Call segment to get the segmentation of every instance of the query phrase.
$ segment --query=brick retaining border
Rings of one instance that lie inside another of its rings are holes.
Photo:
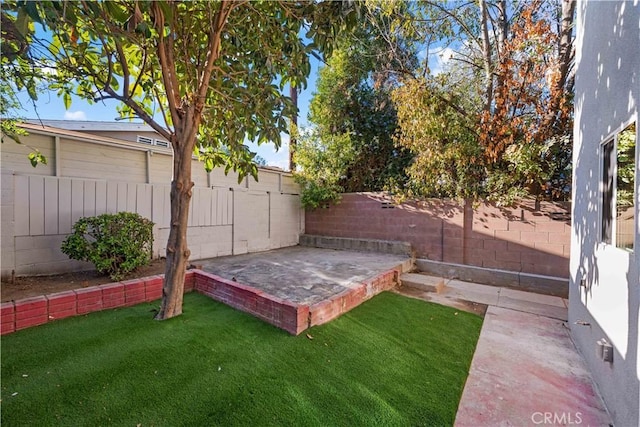
[[[403,267],[397,266],[324,301],[310,305],[293,303],[267,294],[255,288],[199,270],[186,271],[184,293],[195,291],[259,318],[294,335],[298,335],[309,327],[326,323],[336,318],[383,291],[391,289],[398,284]],[[43,324],[56,320],[103,310],[134,305],[144,302],[154,301],[162,297],[163,275],[137,279],[45,295],[0,304],[0,335],[6,335],[22,329]]]
[[[163,275],[157,275],[144,278],[95,286],[34,297],[0,304],[0,334],[5,335],[23,329],[44,324],[56,320],[102,310],[135,305],[140,303],[153,301],[162,297]],[[194,290],[195,280],[195,273],[192,269],[186,272],[184,293]]]

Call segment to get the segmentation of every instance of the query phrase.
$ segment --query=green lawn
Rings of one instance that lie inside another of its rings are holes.
[[[329,324],[316,327],[296,337],[199,294],[192,293],[185,296],[184,315],[162,323],[152,320],[154,304],[144,304],[67,319],[19,332],[2,338],[2,426],[86,425],[169,426],[245,425],[249,426],[278,425],[305,426],[352,425],[452,425],[482,322],[479,316],[389,293],[383,293]]]

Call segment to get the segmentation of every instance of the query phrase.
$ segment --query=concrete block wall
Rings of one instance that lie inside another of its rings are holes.
[[[488,268],[566,278],[569,276],[570,228],[569,206],[565,204],[543,203],[536,204],[534,200],[523,200],[514,207],[504,208],[485,203],[476,206],[459,204],[453,201],[438,200],[416,203],[406,203],[396,206],[391,198],[381,193],[352,193],[344,195],[339,203],[328,208],[306,211],[305,216],[305,232],[310,235],[402,241],[410,242],[416,253],[416,257],[437,261]]]

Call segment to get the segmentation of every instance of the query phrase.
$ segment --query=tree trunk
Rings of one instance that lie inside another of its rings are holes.
[[[508,38],[509,24],[507,17],[507,7],[506,0],[499,0],[496,6],[498,11],[497,24],[497,43],[496,48],[498,64],[502,65],[504,60],[506,60],[504,53],[505,45]],[[496,80],[495,93],[499,94],[502,93],[504,84],[504,74],[499,72]]]
[[[482,49],[483,63],[485,74],[485,100],[484,111],[490,114],[493,97],[493,85],[492,62],[492,57],[491,44],[489,39],[489,35],[488,20],[489,22],[486,0],[480,0],[479,2],[481,19],[482,39]]]
[[[561,7],[561,27],[558,56],[559,58],[559,68],[560,76],[558,84],[564,90],[570,75],[573,58],[573,40],[572,36],[573,28],[573,19],[575,12],[576,2],[573,0],[563,0]],[[566,88],[567,92],[572,92],[573,88],[571,86]]]
[[[172,142],[174,149],[173,176],[170,195],[171,199],[171,213],[170,232],[166,252],[166,262],[162,304],[160,309],[155,318],[159,321],[180,315],[182,311],[184,284],[186,269],[190,254],[187,244],[187,231],[189,212],[189,207],[192,194],[192,188],[194,184],[191,179],[191,168],[193,148],[195,143],[195,132],[187,130],[186,132],[176,132],[176,143]]]
[[[293,103],[296,109],[296,111],[291,118],[292,126],[293,130],[297,133],[298,96],[298,92],[297,88],[293,82],[290,85],[290,96]],[[289,150],[289,168],[291,172],[295,171],[296,167],[294,156],[297,144],[297,141],[293,132],[292,132],[290,137]]]

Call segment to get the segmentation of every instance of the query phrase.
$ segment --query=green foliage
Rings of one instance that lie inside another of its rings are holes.
[[[301,201],[304,207],[313,209],[337,202],[344,189],[340,184],[344,179],[347,170],[356,155],[349,133],[320,138],[316,130],[311,130],[298,136],[298,143],[294,157],[298,169],[294,175],[295,180],[299,183],[302,189]]]
[[[19,112],[23,107],[15,93],[25,90],[33,101],[37,99],[38,88],[43,76],[42,68],[36,67],[31,59],[29,48],[29,28],[33,31],[33,24],[29,24],[25,19],[18,19],[15,1],[4,1],[2,5],[2,10],[0,15],[2,23],[1,28],[2,37],[0,61],[0,119],[1,143],[5,143],[5,138],[9,138],[17,143],[22,144],[20,137],[27,135],[26,131],[17,125],[21,119]],[[36,149],[29,147],[33,150],[27,155],[30,162],[35,168],[39,163],[46,164],[46,157]]]
[[[226,176],[230,170],[238,173],[238,184],[248,173],[258,182],[258,163],[255,161],[256,153],[250,151],[249,146],[242,144],[235,144],[228,146],[220,146],[208,144],[198,144],[194,150],[194,154],[203,164],[206,171],[210,172],[216,167],[224,166],[224,172]]]
[[[285,118],[291,116],[295,108],[282,89],[291,82],[303,88],[310,70],[308,56],[315,48],[330,54],[333,41],[343,26],[355,23],[357,5],[345,2],[299,3],[279,1],[245,3],[202,1],[178,2],[161,1],[147,2],[43,2],[19,2],[11,16],[19,23],[17,33],[30,47],[30,64],[47,63],[56,70],[47,76],[50,86],[69,108],[72,94],[94,103],[106,98],[122,101],[118,109],[122,118],[140,118],[169,140],[174,148],[186,143],[191,152],[197,132],[199,145],[212,146],[215,152],[226,146],[232,154],[224,166],[237,172],[241,178],[256,171],[241,149],[245,141],[272,142],[279,147],[282,133],[288,130]],[[43,36],[34,32],[34,23],[42,25],[48,32]],[[315,42],[308,45],[299,35],[305,32]],[[209,160],[207,167],[221,165]],[[196,134],[188,126],[197,125]],[[213,21],[223,19],[220,26]]]
[[[306,206],[317,207],[338,199],[338,192],[379,191],[388,188],[394,183],[405,184],[406,178],[404,170],[411,159],[408,151],[395,145],[392,139],[398,125],[395,108],[389,97],[390,88],[396,84],[398,74],[414,68],[417,64],[414,54],[397,40],[390,46],[384,38],[379,37],[389,23],[379,14],[369,11],[370,18],[352,32],[342,34],[337,46],[327,64],[320,72],[315,93],[311,102],[309,118],[312,128],[306,131],[306,141],[299,143],[296,156],[299,165],[304,165],[299,173],[299,181],[303,183],[303,202]],[[328,167],[320,165],[323,161],[328,162]],[[389,53],[392,48],[396,49],[395,54]]]
[[[634,123],[626,128],[618,134],[617,147],[617,173],[616,196],[618,209],[632,207],[634,206],[634,195],[636,167],[636,124]]]
[[[571,26],[564,25],[572,20],[571,2],[558,3],[545,0],[529,2],[468,2],[454,0],[446,2],[416,2],[407,8],[404,2],[387,2],[381,10],[394,21],[393,27],[407,38],[423,38],[421,48],[426,52],[421,70],[404,74],[393,95],[399,118],[398,145],[409,149],[416,158],[408,170],[409,181],[394,188],[404,196],[486,197],[506,204],[523,195],[534,195],[541,199],[566,200],[570,192],[572,147],[572,85]],[[433,66],[434,54],[439,51],[447,54],[448,60]],[[483,30],[487,30],[489,42],[486,46]],[[487,14],[481,14],[480,5],[487,7]],[[386,38],[394,38],[393,31]]]
[[[73,225],[73,233],[68,236],[62,244],[61,251],[73,259],[92,262],[99,273],[107,274],[114,280],[119,280],[127,273],[134,270],[138,267],[145,265],[150,261],[153,241],[153,222],[135,213],[121,212],[116,214],[103,214],[98,216],[81,218]]]
[[[415,157],[408,169],[409,180],[403,188],[395,188],[396,193],[410,197],[451,197],[463,199],[476,198],[483,193],[483,182],[486,177],[482,154],[483,150],[478,143],[472,119],[462,114],[458,108],[459,103],[456,98],[449,100],[455,94],[447,94],[448,99],[435,87],[415,78],[393,92],[393,101],[398,110],[398,122],[400,129],[396,140],[399,145],[411,151]]]

